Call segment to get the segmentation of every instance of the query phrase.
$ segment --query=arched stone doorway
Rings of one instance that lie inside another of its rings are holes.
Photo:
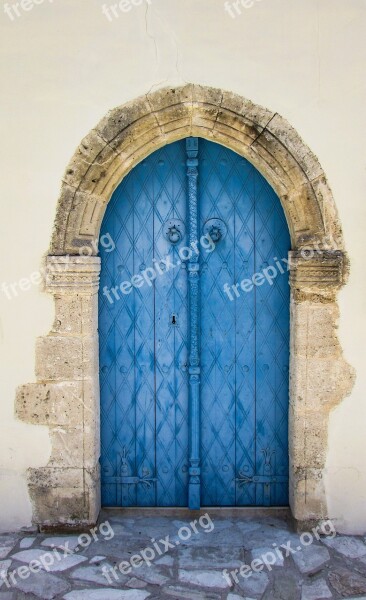
[[[37,383],[24,385],[17,391],[17,415],[28,423],[49,425],[53,449],[49,465],[29,471],[29,487],[34,508],[34,522],[43,525],[80,525],[94,523],[100,510],[98,338],[97,321],[97,296],[100,266],[96,244],[105,208],[115,188],[131,169],[154,150],[179,139],[194,136],[217,142],[246,158],[260,171],[279,196],[285,212],[291,235],[291,347],[290,384],[290,506],[297,521],[319,520],[328,516],[323,483],[329,412],[351,391],[353,380],[352,370],[343,358],[336,331],[338,316],[336,293],[345,282],[347,267],[341,230],[334,202],[323,171],[316,158],[286,121],[282,117],[229,92],[195,85],[160,90],[111,111],[82,142],[66,170],[58,206],[53,236],[47,260],[47,291],[55,296],[56,314],[54,325],[49,335],[37,341],[36,366]]]

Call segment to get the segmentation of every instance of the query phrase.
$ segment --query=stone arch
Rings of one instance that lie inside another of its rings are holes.
[[[343,240],[333,198],[322,169],[317,159],[288,122],[279,115],[230,92],[194,85],[184,87],[163,89],[111,110],[83,140],[66,169],[57,211],[54,233],[50,250],[51,255],[78,254],[80,246],[87,246],[97,237],[105,208],[114,190],[126,174],[140,161],[155,150],[164,145],[189,136],[203,137],[224,145],[248,159],[262,173],[279,195],[285,211],[291,233],[293,250],[309,244],[318,244],[323,248],[328,235],[332,249],[343,249]],[[96,254],[95,247],[91,246],[92,252]]]
[[[317,521],[328,517],[323,481],[329,413],[353,388],[353,371],[344,360],[337,336],[338,310],[335,295],[345,281],[347,266],[341,229],[333,197],[319,162],[292,127],[281,116],[230,92],[194,85],[176,88],[165,88],[110,111],[81,143],[68,166],[64,176],[47,263],[46,290],[54,295],[56,308],[55,322],[49,335],[37,340],[36,367],[37,382],[18,388],[16,407],[18,416],[26,422],[49,426],[53,450],[48,466],[29,470],[29,487],[34,509],[34,522],[43,527],[63,526],[78,527],[94,523],[100,511],[98,338],[97,299],[100,266],[96,242],[106,206],[114,190],[126,174],[142,159],[161,146],[189,136],[202,137],[224,145],[246,158],[261,172],[277,193],[284,208],[290,231],[292,243],[290,280],[292,288],[291,313],[290,422],[290,502],[293,515],[300,522]]]

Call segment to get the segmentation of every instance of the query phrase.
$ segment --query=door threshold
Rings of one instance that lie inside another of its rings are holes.
[[[209,513],[209,515],[224,518],[254,518],[275,517],[287,520],[292,520],[292,516],[290,507],[208,507],[203,507],[199,510],[191,510],[185,507],[130,507],[126,508],[122,507],[102,507],[101,519],[108,514],[112,516],[116,515],[126,517],[140,517],[144,516],[151,517],[184,517],[189,518],[202,515]]]

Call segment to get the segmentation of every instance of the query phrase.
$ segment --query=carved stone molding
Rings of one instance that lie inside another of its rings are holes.
[[[72,293],[85,294],[94,294],[98,292],[99,284],[101,263],[99,257],[91,256],[69,256],[48,256],[46,266],[46,291],[53,294],[68,294]]]
[[[323,301],[330,301],[334,300],[339,289],[345,284],[347,259],[343,252],[336,250],[332,251],[316,250],[309,248],[298,251],[289,252],[290,266],[290,282],[294,298],[299,301],[313,299],[315,302],[317,297]]]

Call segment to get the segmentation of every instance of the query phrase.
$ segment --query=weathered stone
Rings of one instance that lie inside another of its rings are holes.
[[[12,558],[28,564],[32,561],[40,561],[44,569],[50,572],[61,572],[71,568],[87,560],[86,558],[82,556],[70,555],[64,556],[62,551],[56,553],[42,549],[32,549],[19,552],[13,555]]]
[[[147,585],[148,584],[144,581],[142,581],[134,577],[127,581],[125,585],[130,588],[142,589],[146,587]]]
[[[18,388],[16,400],[16,411],[18,418],[25,422],[37,425],[66,425],[72,422],[80,423],[82,421],[83,407],[83,389],[82,382],[78,381],[63,381],[65,382],[52,384],[44,383],[29,383]]]
[[[216,593],[212,592],[197,591],[181,586],[175,585],[172,586],[161,588],[165,595],[170,596],[177,600],[220,600],[221,596]]]
[[[179,581],[202,587],[211,588],[217,588],[224,589],[230,587],[230,585],[227,580],[223,577],[222,572],[218,571],[189,571],[181,569],[179,571]]]
[[[111,585],[124,583],[126,579],[121,573],[117,572],[118,577],[118,581],[116,581],[113,575],[108,578],[103,574],[103,567],[108,569],[110,571],[113,567],[109,563],[105,563],[101,566],[89,566],[81,567],[72,572],[71,577],[78,580],[91,582],[106,586]]]
[[[253,572],[249,577],[245,578],[239,576],[239,586],[243,591],[247,595],[252,596],[261,599],[269,584],[269,578],[267,574],[263,572],[255,573]]]
[[[260,547],[252,549],[251,553],[252,559],[258,559],[266,561],[266,559],[271,567],[284,567],[284,558],[282,553],[275,552],[274,547]]]
[[[343,596],[354,595],[366,594],[366,578],[343,567],[339,567],[336,571],[331,571],[329,574],[329,580],[332,586],[339,594]]]
[[[179,553],[179,567],[183,569],[204,569],[209,563],[211,568],[223,569],[226,568],[240,568],[242,562],[242,552],[240,548],[230,547],[231,546],[220,547],[186,547],[181,549]]]
[[[335,550],[344,556],[354,559],[359,558],[366,556],[366,545],[361,538],[337,536],[333,538],[327,537],[322,539],[322,542],[331,548]]]
[[[97,555],[99,556],[95,556],[89,560],[90,564],[97,564],[101,562],[106,559],[106,557],[102,555]]]
[[[320,579],[310,585],[303,585],[302,590],[301,600],[319,600],[331,598],[333,597],[331,592],[325,580],[324,579]]]
[[[12,563],[12,561],[10,560],[3,560],[1,561],[0,562],[0,585],[1,587],[2,579],[5,578],[6,578],[8,571]]]
[[[150,593],[142,590],[127,590],[129,591],[110,589],[97,589],[95,590],[89,589],[77,590],[70,592],[63,597],[66,600],[144,600],[150,596]]]
[[[167,566],[172,567],[174,563],[174,559],[172,556],[168,555],[167,555],[155,561],[155,564],[158,565],[163,565]]]
[[[73,551],[79,546],[79,536],[56,536],[54,537],[46,538],[40,545],[45,546],[52,548],[66,548]]]
[[[132,571],[139,577],[139,578],[148,583],[161,586],[169,582],[169,577],[165,576],[161,568],[153,564],[150,566],[143,565]]]
[[[38,338],[36,345],[36,375],[39,380],[77,380],[82,378],[83,372],[83,363],[82,340],[74,337],[65,337],[47,336]]]
[[[20,548],[23,549],[27,549],[31,547],[35,541],[37,539],[34,537],[25,537],[27,538],[23,538],[20,542]]]
[[[304,547],[301,551],[291,555],[294,561],[301,573],[306,574],[311,574],[315,573],[321,569],[330,559],[330,555],[327,549],[323,547],[313,545],[308,547]]]
[[[298,600],[300,597],[300,588],[298,580],[294,573],[286,569],[286,570],[277,572],[275,575],[273,590],[271,592],[270,600]]]
[[[27,594],[31,593],[40,598],[46,600],[51,600],[57,596],[66,592],[70,587],[66,581],[60,578],[45,572],[40,572],[36,574],[31,573],[29,577],[26,579],[17,578],[16,585],[15,587]]]

